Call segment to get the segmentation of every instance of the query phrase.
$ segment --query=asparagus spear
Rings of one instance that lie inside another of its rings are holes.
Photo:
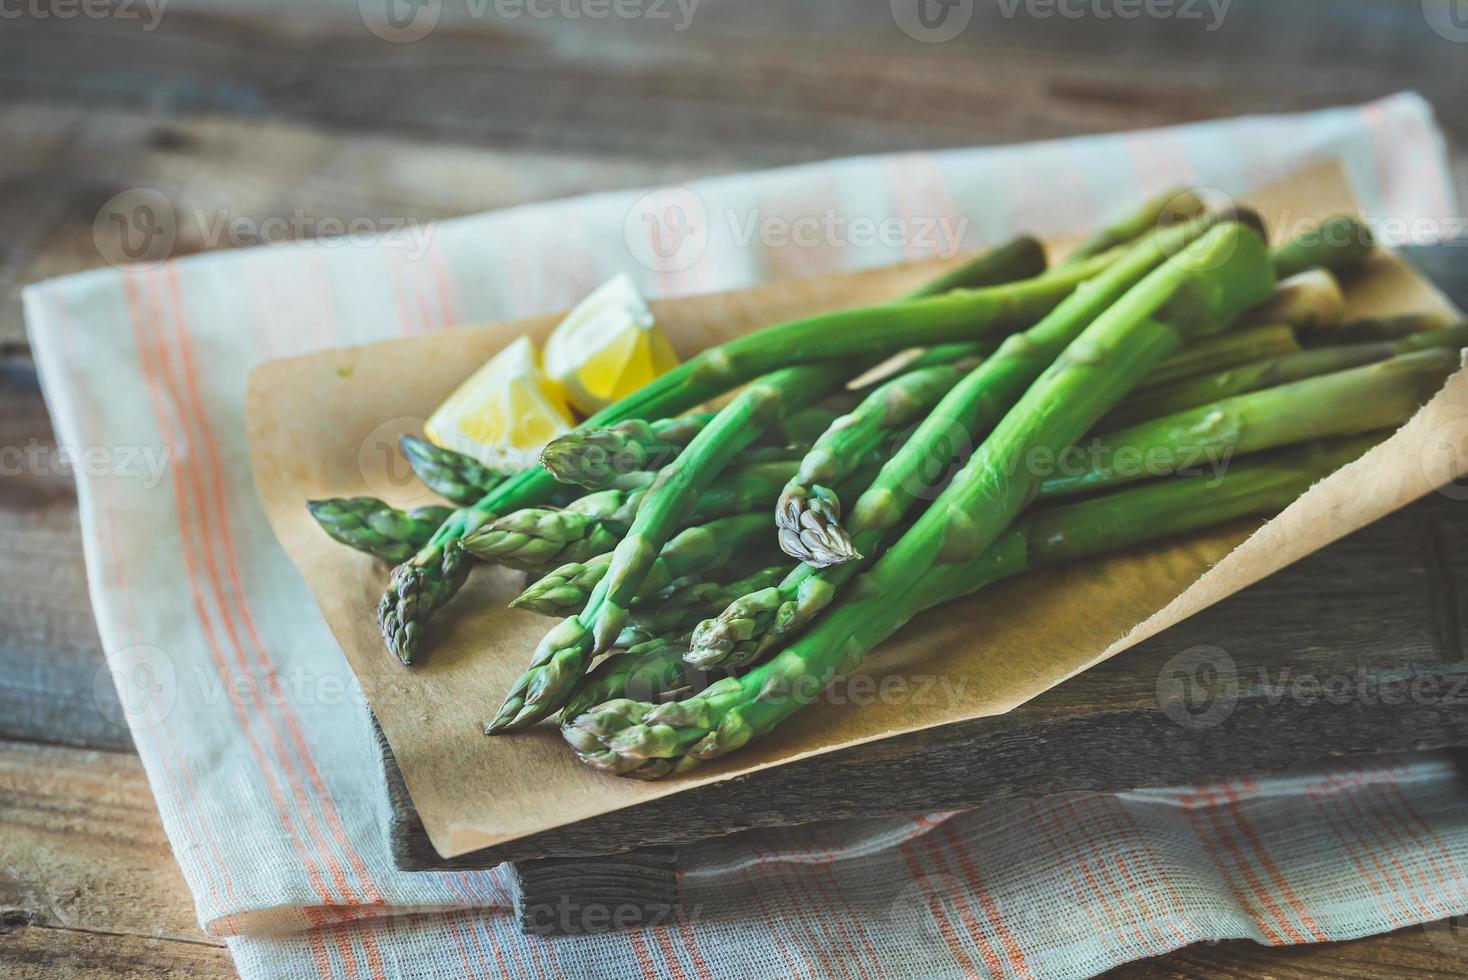
[[[1031,236],[1021,236],[1011,241],[979,255],[947,272],[924,283],[905,296],[909,299],[940,295],[954,290],[986,287],[1016,281],[1039,274],[1046,268],[1047,261],[1043,244]]]
[[[1373,252],[1375,245],[1374,239],[1368,228],[1356,218],[1343,215],[1327,219],[1318,230],[1301,234],[1273,251],[1272,258],[1276,274],[1281,279],[1286,279],[1311,269],[1324,268],[1340,273],[1348,273],[1362,266]]]
[[[739,596],[771,586],[781,580],[789,571],[789,563],[763,567],[732,581],[705,581],[692,583],[675,589],[667,595],[651,600],[636,608],[633,620],[638,627],[650,633],[684,632],[711,611],[722,608]]]
[[[451,509],[443,506],[425,506],[406,513],[376,498],[355,497],[307,501],[308,510],[325,532],[340,543],[389,561],[400,561],[411,555],[430,538],[435,528],[451,513]]]
[[[1436,392],[1460,363],[1455,350],[1439,348],[1403,354],[1378,362],[1246,394],[1146,422],[1098,437],[1083,449],[1095,462],[1077,473],[1055,476],[1040,485],[1038,498],[1052,499],[1106,488],[1171,472],[1283,445],[1328,436],[1353,434],[1401,424]]]
[[[465,537],[461,548],[477,559],[505,564],[527,571],[544,572],[560,564],[586,561],[614,548],[631,527],[649,486],[628,492],[614,489],[586,495],[564,509],[526,508],[495,519]],[[724,474],[699,496],[686,519],[695,520],[762,510],[771,505],[795,463],[754,465]]]
[[[1214,219],[1206,216],[1150,236],[1069,298],[1033,328],[1006,340],[994,355],[957,383],[881,470],[851,511],[850,534],[856,552],[873,555],[896,530],[909,509],[979,435],[999,420],[1021,394],[1088,325],[1172,255],[1208,230]],[[742,597],[717,618],[701,623],[694,633],[688,661],[703,668],[726,662],[749,663],[775,639],[768,634],[782,608],[804,596],[798,607],[812,615],[822,602],[830,599],[858,570],[855,562],[820,569],[808,564],[797,568],[780,586]]]
[[[1397,340],[1312,348],[1139,392],[1125,400],[1103,423],[1109,429],[1119,428],[1183,411],[1225,398],[1388,359],[1399,354],[1436,347],[1457,348],[1468,346],[1468,323],[1459,327],[1429,331]]]
[[[658,470],[683,449],[714,418],[715,412],[701,412],[657,421],[631,420],[598,429],[578,429],[552,440],[542,452],[541,463],[560,481],[598,491],[617,484],[630,474]],[[838,417],[838,413],[823,407],[812,407],[793,414],[791,422],[779,428],[774,438],[758,440],[746,453],[752,455],[764,450],[782,450],[793,443],[809,443]],[[805,438],[790,438],[791,427]]]
[[[1140,205],[1110,224],[1098,230],[1085,240],[1069,255],[1067,262],[1073,262],[1100,254],[1116,247],[1132,243],[1155,228],[1192,219],[1204,213],[1206,206],[1196,192],[1184,188],[1174,187],[1146,200]]]
[[[681,531],[670,540],[654,563],[643,588],[646,594],[659,592],[691,574],[707,575],[725,567],[758,545],[768,532],[768,522],[761,511],[722,518]],[[604,576],[611,563],[611,553],[604,553],[584,562],[563,565],[533,584],[511,604],[547,615],[564,616],[583,608],[591,591]]]
[[[566,510],[527,508],[498,519],[467,536],[462,543],[463,549],[476,559],[497,563],[521,570],[535,572],[569,562],[584,561],[612,548],[625,530],[625,525]]]
[[[1114,261],[1115,255],[1103,254],[1064,268],[1000,285],[957,290],[930,297],[820,315],[768,327],[704,351],[588,419],[583,427],[596,428],[631,419],[674,416],[761,374],[794,361],[817,361],[823,358],[889,354],[905,348],[998,335],[1040,318],[1085,280]],[[457,592],[469,570],[459,541],[493,516],[542,503],[557,483],[545,468],[531,468],[510,478],[470,506],[454,513],[414,557],[396,568],[378,608],[378,622],[387,647],[405,664],[412,664],[432,614]],[[1006,276],[1016,271],[1014,256],[1002,252],[989,255]]]
[[[1445,313],[1420,313],[1395,316],[1359,319],[1336,325],[1323,325],[1317,328],[1299,331],[1300,340],[1307,346],[1399,340],[1410,335],[1443,329],[1457,323],[1457,318]]]
[[[1139,387],[1140,391],[1150,390],[1204,373],[1298,351],[1300,347],[1291,326],[1284,324],[1271,324],[1253,327],[1227,333],[1192,344],[1167,359],[1155,369]]]
[[[871,580],[768,662],[745,675],[716,682],[692,698],[660,705],[625,698],[607,701],[562,725],[563,735],[584,762],[609,772],[653,778],[679,773],[745,745],[813,701],[837,674],[851,671],[869,651],[923,609],[1032,568],[1124,548],[1233,519],[1274,513],[1290,504],[1314,482],[1357,458],[1377,440],[1362,436],[1307,452],[1293,451],[1238,464],[1217,484],[1204,476],[1167,480],[1040,512],[1005,532],[992,548],[960,564],[938,566],[918,574],[904,573],[913,586],[898,590],[885,569],[876,568],[864,578]]]
[[[850,362],[836,361],[780,369],[746,387],[690,442],[687,448],[662,470],[645,495],[626,534],[616,546],[610,567],[590,595],[584,610],[551,630],[535,651],[529,669],[515,682],[504,704],[486,730],[493,733],[530,725],[559,709],[579,681],[592,655],[610,647],[630,617],[630,606],[655,559],[683,517],[694,509],[706,488],[733,457],[785,411],[822,395],[850,374]]]
[[[602,703],[617,698],[629,697],[654,702],[664,695],[684,687],[689,680],[682,657],[687,637],[671,639],[659,635],[622,650],[615,650],[589,671],[565,706],[563,716],[567,721]]]
[[[828,486],[847,476],[895,430],[922,418],[974,365],[967,358],[950,364],[912,369],[877,387],[850,413],[836,420],[801,461],[800,468],[784,489],[776,506],[775,521],[782,549],[791,556],[818,567],[859,558],[847,533],[839,526],[840,510],[839,498]]]
[[[501,483],[508,474],[499,472],[468,455],[437,446],[424,439],[405,434],[399,442],[409,464],[419,478],[429,489],[448,500],[460,505],[470,504]]]

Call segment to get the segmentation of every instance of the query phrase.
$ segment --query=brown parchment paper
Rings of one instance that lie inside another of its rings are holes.
[[[525,579],[507,570],[478,570],[459,598],[436,616],[430,658],[408,671],[383,649],[374,614],[388,566],[335,544],[318,530],[303,505],[308,498],[372,494],[409,507],[435,502],[395,457],[396,435],[414,430],[466,374],[521,333],[541,340],[560,318],[545,316],[325,352],[264,364],[251,375],[246,418],[257,487],[276,533],[313,592],[382,725],[431,840],[444,857],[463,853],[763,768],[912,730],[1007,712],[1066,679],[1462,474],[1468,425],[1468,378],[1461,370],[1409,424],[1367,456],[1324,480],[1272,521],[1197,535],[1109,559],[1023,577],[923,616],[874,653],[862,669],[876,681],[898,674],[917,679],[905,697],[832,699],[805,710],[771,736],[728,758],[677,779],[649,784],[602,775],[578,763],[551,724],[512,736],[484,737],[479,731],[551,622],[504,607]],[[936,264],[911,265],[654,303],[657,315],[684,356],[743,331],[808,313],[881,301],[933,274]],[[1339,169],[1325,164],[1247,197],[1281,236],[1309,221],[1356,208]],[[1403,263],[1384,254],[1348,287],[1352,315],[1448,309],[1447,302]]]

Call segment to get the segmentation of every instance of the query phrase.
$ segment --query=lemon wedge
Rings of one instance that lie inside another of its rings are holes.
[[[532,465],[547,442],[575,426],[572,416],[559,390],[551,384],[542,371],[532,342],[522,336],[488,361],[456,389],[425,423],[425,436],[436,445],[468,454],[491,466],[522,468]]]
[[[624,273],[613,277],[586,297],[559,324],[546,343],[544,364],[547,376],[563,389],[572,404],[587,416],[632,393],[678,364],[677,356],[629,276]]]

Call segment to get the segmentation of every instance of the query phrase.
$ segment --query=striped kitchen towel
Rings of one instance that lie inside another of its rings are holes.
[[[685,919],[660,928],[595,938],[540,940],[518,934],[506,871],[402,874],[392,866],[384,833],[389,814],[366,709],[344,660],[299,575],[275,542],[254,493],[242,424],[246,372],[266,358],[565,307],[614,272],[629,270],[651,296],[728,289],[768,279],[864,267],[998,242],[1016,231],[1077,233],[1123,202],[1180,182],[1238,191],[1321,156],[1339,159],[1374,225],[1411,233],[1449,227],[1455,208],[1442,140],[1422,99],[1406,94],[1362,107],[1007,147],[854,159],[697,182],[685,188],[602,194],[332,242],[258,248],[161,262],[181,221],[164,188],[136,189],[113,200],[117,221],[98,220],[98,251],[118,266],[33,286],[24,293],[28,327],[60,444],[74,451],[91,595],[113,679],[173,845],[207,933],[226,937],[245,977],[671,976],[675,977],[1081,975],[1197,941],[1241,936],[1278,944],[1346,938],[1468,911],[1468,795],[1448,760],[1426,757],[1254,782],[996,804],[972,812],[747,834],[689,849],[684,872]]]

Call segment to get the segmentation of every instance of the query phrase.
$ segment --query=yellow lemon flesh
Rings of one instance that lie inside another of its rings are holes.
[[[471,455],[489,465],[523,468],[533,465],[547,442],[574,427],[574,420],[558,389],[547,380],[538,363],[534,347],[528,338],[521,337],[477,370],[432,415],[424,426],[427,438],[436,445]]]
[[[589,415],[630,394],[677,365],[679,360],[629,276],[621,273],[600,286],[573,309],[551,335],[545,347],[545,372],[581,413]]]

